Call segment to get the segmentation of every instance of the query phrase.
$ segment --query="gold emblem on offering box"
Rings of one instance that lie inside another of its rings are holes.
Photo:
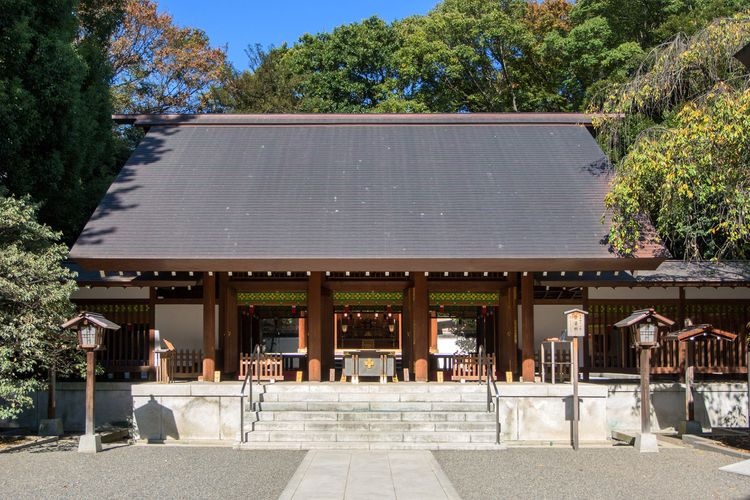
[[[365,359],[363,363],[364,363],[364,365],[367,369],[371,369],[373,368],[375,364],[373,360],[371,359]]]

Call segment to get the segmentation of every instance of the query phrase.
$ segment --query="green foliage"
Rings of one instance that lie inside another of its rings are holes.
[[[641,234],[640,220],[644,215],[654,222],[656,231],[674,254],[689,259],[747,259],[750,255],[750,90],[737,91],[720,84],[702,102],[689,102],[678,111],[667,127],[644,136],[636,142],[619,167],[611,192],[606,199],[607,207],[613,211],[613,229],[610,236],[614,246],[625,253],[632,252]]]
[[[375,16],[361,22],[337,27],[329,34],[303,35],[295,46],[284,56],[290,70],[296,77],[294,92],[300,99],[300,110],[307,112],[325,113],[340,112],[350,113],[376,110],[380,104],[395,96],[402,95],[404,89],[399,89],[398,78],[393,59],[399,40],[393,27]]]
[[[413,16],[388,25],[376,17],[336,28],[331,32],[303,36],[295,45],[266,51],[256,48],[250,51],[250,70],[231,74],[212,94],[214,110],[252,112],[430,112],[581,111],[591,102],[601,102],[613,87],[624,82],[634,74],[650,49],[681,32],[692,34],[716,17],[729,15],[750,6],[750,0],[636,0],[526,1],[444,0],[425,16]]]
[[[610,92],[596,110],[608,114],[595,123],[599,129],[601,141],[617,164],[617,173],[606,203],[614,218],[609,240],[618,251],[628,254],[636,250],[645,222],[650,222],[673,256],[688,259],[748,258],[748,222],[744,214],[748,210],[747,129],[746,94],[750,86],[743,66],[732,57],[750,37],[750,14],[740,14],[730,18],[719,19],[689,38],[681,36],[653,51],[633,78]]]
[[[39,2],[31,0],[3,0],[0,5],[3,14],[0,18],[0,146],[0,181],[15,195],[28,195],[41,204],[39,215],[41,220],[64,233],[67,241],[72,241],[94,208],[113,176],[114,165],[108,85],[110,73],[103,46],[107,31],[113,24],[111,16],[89,16],[89,8],[99,0],[80,1],[83,16],[76,17],[76,1]]]
[[[214,86],[208,97],[208,109],[217,112],[229,111],[243,113],[291,113],[299,110],[299,98],[295,93],[294,85],[295,77],[288,64],[284,64],[284,58],[288,51],[286,44],[277,48],[263,49],[259,44],[246,49],[249,60],[250,71],[237,72],[233,70],[226,74],[221,85]]]
[[[11,418],[33,403],[31,395],[34,390],[44,386],[48,369],[53,367],[61,374],[70,373],[77,359],[75,336],[69,332],[61,332],[60,325],[75,311],[69,297],[76,288],[74,276],[60,264],[67,254],[67,246],[56,243],[60,235],[36,221],[36,209],[27,198],[17,199],[0,195],[0,402],[0,419]]]

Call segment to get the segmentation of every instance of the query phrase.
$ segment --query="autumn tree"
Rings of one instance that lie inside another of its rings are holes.
[[[616,176],[606,202],[614,220],[609,240],[620,253],[629,254],[636,248],[643,229],[643,219],[649,220],[674,256],[689,259],[749,258],[750,250],[750,119],[750,87],[747,72],[733,56],[750,38],[750,13],[718,20],[691,37],[680,37],[654,51],[634,78],[611,93],[598,109],[607,113],[597,124],[604,144],[616,162]]]
[[[188,113],[200,111],[212,86],[220,84],[226,75],[227,68],[226,55],[224,49],[211,47],[207,35],[200,29],[175,26],[171,15],[157,12],[157,3],[152,0],[124,0],[124,16],[112,37],[109,52],[109,59],[113,69],[112,90],[115,111],[122,113]]]

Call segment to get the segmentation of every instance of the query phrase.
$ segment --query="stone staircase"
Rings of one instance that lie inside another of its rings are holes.
[[[438,383],[408,383],[373,383],[283,383],[255,385],[252,408],[249,403],[245,413],[245,428],[246,442],[237,446],[242,449],[367,449],[496,450],[505,446],[495,444],[495,412],[486,412],[486,387],[480,384]]]

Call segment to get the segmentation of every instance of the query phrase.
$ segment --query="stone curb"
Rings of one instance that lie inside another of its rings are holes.
[[[684,443],[694,448],[719,453],[735,458],[750,459],[750,453],[744,452],[738,449],[722,445],[712,440],[698,436],[685,434],[681,437]]]
[[[12,446],[0,450],[0,454],[13,452],[17,451],[34,446],[39,445],[47,444],[58,441],[60,438],[56,436],[41,438],[32,442],[20,444],[21,445]]]

